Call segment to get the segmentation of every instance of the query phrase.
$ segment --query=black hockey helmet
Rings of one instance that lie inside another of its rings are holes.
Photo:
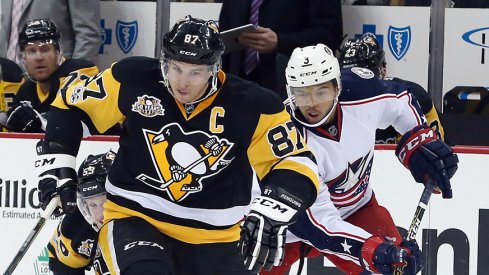
[[[54,44],[58,50],[59,48],[60,33],[55,23],[49,19],[38,19],[27,21],[19,34],[18,43],[21,51],[23,51],[25,47],[29,42],[40,41],[45,41]]]
[[[359,67],[367,68],[373,71],[377,76],[381,75],[383,69],[384,71],[386,64],[385,57],[385,53],[374,36],[370,34],[366,34],[361,37],[347,40],[341,49],[341,53],[339,59],[339,63],[342,68]]]
[[[179,20],[168,33],[166,33],[163,39],[163,46],[162,53],[167,58],[178,61],[194,64],[199,64],[212,65],[219,62],[221,56],[224,51],[224,44],[220,36],[220,33],[217,24],[212,20],[205,21],[205,20],[193,18],[189,15],[183,19]]]
[[[112,165],[116,154],[111,149],[107,153],[96,155],[89,155],[80,166],[78,172],[77,195],[77,205],[80,211],[89,224],[97,231],[97,223],[90,211],[86,199],[92,198],[103,195],[105,200],[106,189],[105,188],[105,184],[107,180],[107,176],[109,169]]]

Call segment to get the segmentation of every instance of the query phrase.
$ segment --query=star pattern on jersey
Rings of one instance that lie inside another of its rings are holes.
[[[366,166],[367,161],[369,158],[370,152],[366,156],[357,160],[352,163],[348,163],[348,166],[346,170],[346,176],[342,182],[335,187],[336,192],[340,193],[344,193],[353,188],[360,183],[365,176],[365,172],[369,165]],[[363,191],[366,186],[360,186],[356,189],[361,189],[363,190],[358,190],[355,193]],[[371,161],[369,164],[371,165]]]
[[[351,254],[350,247],[351,249],[352,245],[349,245],[346,239],[345,239],[343,243],[341,243],[341,244],[343,248],[344,252],[346,252],[350,254]]]

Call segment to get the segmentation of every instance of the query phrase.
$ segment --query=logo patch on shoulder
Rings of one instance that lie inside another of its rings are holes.
[[[83,86],[79,86],[75,88],[74,89],[70,97],[70,103],[73,104],[74,104],[82,100],[84,91],[85,91],[85,87]]]
[[[88,257],[90,257],[91,253],[91,251],[95,242],[95,241],[91,239],[88,239],[84,241],[81,241],[81,244],[79,248],[78,249],[78,253],[84,255],[85,255]]]
[[[132,105],[132,110],[133,112],[137,112],[143,116],[148,117],[154,117],[158,115],[164,116],[164,109],[160,102],[162,101],[152,96],[144,95],[141,97],[138,96],[138,100]]]
[[[366,79],[370,79],[374,77],[375,76],[373,72],[370,70],[366,68],[354,67],[350,69],[352,70],[351,71],[360,77]]]

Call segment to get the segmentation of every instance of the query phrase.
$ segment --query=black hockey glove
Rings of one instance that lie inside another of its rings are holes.
[[[429,179],[435,182],[438,188],[441,190],[443,198],[453,198],[450,180],[457,170],[458,157],[448,145],[438,138],[435,130],[427,126],[419,126],[402,136],[400,141],[396,149],[396,154],[403,165],[408,168],[417,182],[426,184]]]
[[[60,204],[53,214],[57,216],[67,213],[73,213],[76,209],[76,172],[73,167],[75,167],[75,157],[68,154],[54,153],[48,153],[53,152],[54,147],[59,147],[59,145],[51,142],[48,144],[42,140],[37,143],[37,148],[38,157],[35,163],[39,176],[38,191],[39,189],[39,200],[44,210],[54,196],[60,196]]]
[[[366,240],[366,241],[362,247],[361,252],[361,257],[360,261],[362,266],[366,269],[374,273],[387,274],[393,274],[395,268],[400,267],[404,267],[404,274],[409,275],[414,275],[421,270],[424,265],[424,260],[423,255],[418,246],[415,240],[407,241],[406,240],[401,243],[401,246],[397,246],[379,236],[373,236]]]
[[[266,270],[270,270],[273,266],[279,266],[283,261],[285,250],[284,248],[287,229],[297,211],[303,205],[302,201],[280,188],[273,189],[269,187],[265,187],[262,196],[255,198],[252,203],[250,211],[241,226],[241,237],[238,246],[239,252],[244,258],[245,267],[255,273],[259,273],[263,266]]]
[[[44,132],[46,125],[46,119],[38,112],[33,108],[30,101],[21,101],[16,105],[11,107],[11,108],[7,113],[8,118],[6,122],[8,128],[15,132],[40,133]]]

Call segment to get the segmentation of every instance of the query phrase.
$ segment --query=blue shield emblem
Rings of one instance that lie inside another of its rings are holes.
[[[124,22],[117,20],[116,27],[116,34],[117,42],[122,51],[126,54],[133,48],[136,42],[138,34],[138,25],[137,21],[128,22]]]
[[[407,52],[409,48],[411,40],[411,30],[409,26],[402,28],[397,28],[389,25],[388,34],[388,40],[389,48],[391,52],[397,60],[400,60]]]

